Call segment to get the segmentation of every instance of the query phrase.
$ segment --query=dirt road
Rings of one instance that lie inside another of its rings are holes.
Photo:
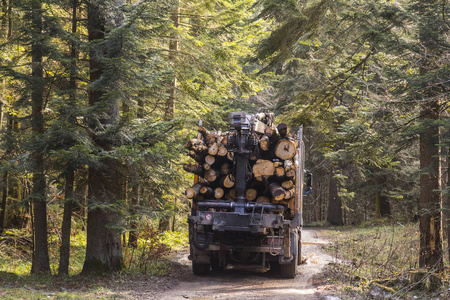
[[[299,273],[295,279],[282,279],[276,274],[256,269],[252,270],[244,269],[227,269],[219,273],[212,273],[205,277],[192,275],[191,270],[182,266],[189,266],[190,263],[185,256],[180,259],[180,268],[190,273],[182,277],[178,284],[157,295],[156,299],[199,299],[269,299],[273,300],[278,299],[294,299],[298,300],[305,299],[337,299],[337,298],[327,295],[321,286],[314,283],[319,276],[328,262],[332,261],[333,258],[323,252],[322,247],[327,242],[323,239],[323,235],[319,229],[304,228],[302,233],[303,239],[302,255],[308,258],[305,264],[299,266]]]

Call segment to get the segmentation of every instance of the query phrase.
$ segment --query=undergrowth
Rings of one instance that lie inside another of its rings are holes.
[[[188,232],[167,232],[161,233],[149,224],[142,224],[139,229],[139,237],[137,247],[126,246],[126,239],[123,246],[123,257],[124,267],[122,272],[94,277],[79,276],[84,262],[86,243],[86,235],[81,224],[74,223],[71,239],[71,246],[69,276],[58,277],[50,275],[30,275],[32,251],[32,236],[26,229],[20,230],[7,230],[0,238],[0,299],[41,299],[45,298],[58,299],[76,299],[99,298],[115,298],[115,294],[112,290],[123,281],[133,282],[135,278],[153,278],[157,276],[167,277],[173,270],[173,265],[167,258],[170,251],[179,250],[188,247]],[[60,238],[60,233],[56,230],[50,230],[49,235],[49,252],[52,274],[56,276],[58,269]],[[99,287],[103,291],[98,291]]]
[[[419,237],[418,224],[411,223],[404,225],[400,224],[390,225],[384,223],[380,225],[372,224],[366,224],[356,227],[342,228],[330,232],[330,244],[326,250],[336,258],[334,262],[328,265],[327,269],[329,280],[341,285],[349,298],[353,298],[357,295],[362,298],[379,299],[389,298],[396,299],[428,299],[433,296],[437,297],[446,293],[447,280],[446,273],[436,274],[424,272],[422,277],[418,278],[417,274],[422,274],[418,267]],[[429,284],[430,278],[437,278],[435,284]]]

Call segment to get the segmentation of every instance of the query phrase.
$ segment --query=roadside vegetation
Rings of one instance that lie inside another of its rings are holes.
[[[137,247],[123,246],[124,260],[124,267],[122,271],[114,274],[105,274],[101,276],[80,276],[85,255],[86,237],[82,222],[76,220],[71,239],[71,255],[69,275],[59,276],[30,274],[31,266],[31,235],[25,230],[6,230],[0,238],[0,299],[88,299],[92,298],[109,299],[122,298],[131,292],[123,289],[133,287],[133,283],[146,283],[144,290],[164,288],[171,284],[170,276],[177,275],[176,267],[168,258],[172,253],[186,248],[188,244],[187,231],[159,232],[153,222],[143,222],[140,227],[140,234]],[[50,266],[53,274],[57,274],[60,242],[59,241],[59,233],[55,229],[49,237]]]
[[[419,269],[417,257],[419,245],[419,236],[418,223],[393,223],[386,219],[368,222],[358,226],[348,226],[328,231],[330,244],[326,248],[327,252],[334,257],[334,261],[327,266],[327,270],[324,275],[329,283],[339,287],[338,292],[343,299],[435,299],[448,299],[449,295],[448,291],[450,278],[447,270],[442,271]],[[445,243],[444,248],[448,248]]]

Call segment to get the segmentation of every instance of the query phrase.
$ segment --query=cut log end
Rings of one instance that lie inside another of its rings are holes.
[[[210,145],[208,149],[208,154],[213,156],[217,155],[218,151],[219,151],[219,147],[217,143],[213,143],[212,145],[211,143],[211,147]]]
[[[231,174],[227,174],[227,175],[222,177],[220,183],[222,187],[229,189],[233,187],[234,187],[235,183],[235,179],[233,175]]]
[[[270,203],[270,198],[266,196],[259,196],[256,200],[257,203]]]
[[[259,161],[258,159],[253,167],[253,174],[256,178],[260,177],[265,176],[266,178],[271,176],[274,174],[275,170],[274,164],[271,162],[272,161],[259,159]]]
[[[219,146],[218,148],[217,155],[223,157],[227,156],[228,152],[227,148],[224,146]]]
[[[202,187],[202,185],[197,183],[194,186],[187,189],[186,188],[185,194],[187,198],[192,199],[198,195],[199,195],[200,191],[200,190]]]
[[[214,197],[217,199],[222,199],[224,195],[224,191],[221,187],[217,187],[214,191]]]
[[[283,160],[287,160],[291,159],[295,156],[296,150],[295,144],[292,140],[288,139],[282,139],[280,140],[279,140],[275,147],[275,155],[279,158]]]
[[[219,179],[220,175],[220,171],[212,168],[204,172],[204,178],[208,180],[209,182],[213,182]]]
[[[260,148],[264,151],[268,151],[270,147],[270,141],[268,136],[264,135],[263,138],[262,136],[259,142],[260,142]]]
[[[247,188],[246,195],[246,199],[249,201],[253,201],[257,198],[258,194],[257,190],[255,189],[249,188],[248,190]]]

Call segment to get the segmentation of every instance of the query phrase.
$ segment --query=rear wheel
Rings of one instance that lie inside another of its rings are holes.
[[[204,276],[208,274],[210,270],[210,264],[202,263],[198,263],[192,262],[192,266],[193,272],[194,274],[200,276]]]
[[[280,273],[279,273],[282,278],[295,278],[297,273],[297,267],[298,259],[298,255],[293,255],[293,257],[291,261],[287,264],[279,264],[279,269]]]

